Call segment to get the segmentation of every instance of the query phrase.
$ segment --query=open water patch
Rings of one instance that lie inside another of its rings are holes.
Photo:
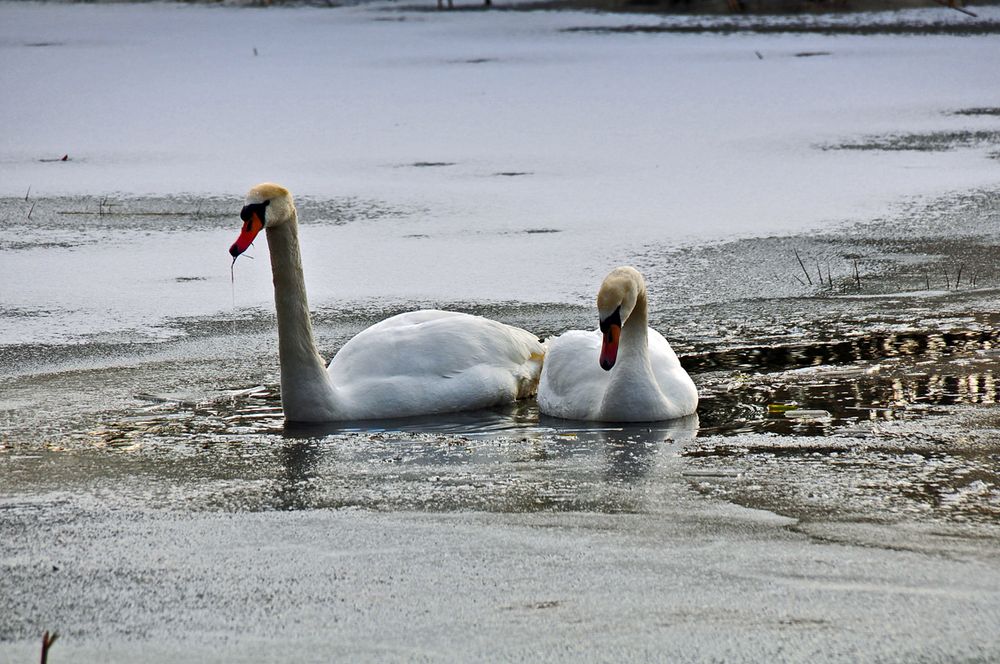
[[[694,374],[703,377],[699,384],[701,399],[702,432],[729,435],[768,432],[787,436],[830,435],[861,422],[922,419],[947,413],[950,406],[996,405],[999,374],[994,370],[1000,357],[1000,335],[993,316],[983,315],[974,326],[963,328],[912,328],[869,331],[827,341],[809,341],[777,345],[740,347],[686,355],[681,362]]]
[[[0,449],[0,464],[11,481],[8,489],[55,490],[83,482],[89,491],[133,494],[152,507],[239,511],[358,507],[374,510],[580,511],[622,513],[646,511],[671,486],[685,486],[707,496],[799,518],[834,518],[838,515],[874,514],[883,519],[930,518],[950,523],[981,522],[1000,517],[1000,451],[986,426],[970,437],[961,417],[997,403],[996,348],[998,333],[982,329],[915,329],[861,334],[851,340],[773,347],[749,347],[683,355],[703,396],[697,416],[674,422],[626,425],[563,421],[542,416],[531,401],[491,410],[431,417],[302,426],[284,423],[277,384],[269,383],[199,394],[182,390],[135,394],[139,407],[104,413],[100,420],[42,447],[14,445]],[[794,409],[823,410],[830,416],[818,419],[787,417]]]

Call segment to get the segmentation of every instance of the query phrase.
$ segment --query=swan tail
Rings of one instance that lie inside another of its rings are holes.
[[[542,368],[544,361],[544,351],[542,352],[532,352],[522,367],[524,372],[519,376],[516,397],[519,400],[534,397],[537,393]]]

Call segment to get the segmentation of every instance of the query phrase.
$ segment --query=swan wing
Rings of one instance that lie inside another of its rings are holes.
[[[660,333],[652,328],[648,328],[648,338],[650,365],[659,388],[667,404],[666,418],[670,419],[692,414],[696,411],[698,403],[698,394],[695,385],[687,372],[682,366],[670,344]]]
[[[544,414],[560,418],[583,420],[596,418],[610,379],[610,373],[603,370],[599,364],[599,359],[602,337],[600,331],[587,331],[573,330],[547,341],[548,348],[539,385],[538,398],[539,409]]]
[[[364,330],[343,346],[330,363],[328,370],[333,384],[351,419],[398,417],[484,408],[532,395],[536,392],[545,349],[535,336],[524,330],[474,315],[434,310],[420,310],[391,317]]]

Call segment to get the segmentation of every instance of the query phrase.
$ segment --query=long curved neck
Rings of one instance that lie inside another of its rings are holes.
[[[634,308],[622,328],[619,344],[618,360],[613,368],[601,407],[602,417],[612,413],[614,419],[641,421],[647,418],[651,409],[662,407],[662,397],[650,362],[648,346],[648,312],[646,292],[641,288]]]
[[[272,270],[278,330],[282,404],[286,421],[321,421],[336,419],[336,399],[324,363],[315,345],[306,292],[297,232],[297,220],[294,215],[288,222],[266,230]]]
[[[619,345],[620,362],[630,363],[645,360],[648,364],[648,308],[646,292],[644,288],[639,291],[634,308],[626,322],[622,327]]]

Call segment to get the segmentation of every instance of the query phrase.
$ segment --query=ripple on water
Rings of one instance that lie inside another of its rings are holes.
[[[645,509],[642,486],[663,473],[680,448],[692,440],[697,430],[697,417],[651,426],[613,426],[570,424],[541,420],[533,404],[446,417],[316,426],[284,426],[275,389],[261,386],[237,391],[220,398],[195,403],[166,395],[146,397],[153,402],[141,412],[107,421],[101,428],[75,434],[65,447],[26,456],[7,455],[6,463],[26,485],[62,489],[81,482],[98,494],[130,495],[150,507],[241,510],[363,507],[378,510],[475,510],[498,511],[581,510],[603,512],[630,512]]]

